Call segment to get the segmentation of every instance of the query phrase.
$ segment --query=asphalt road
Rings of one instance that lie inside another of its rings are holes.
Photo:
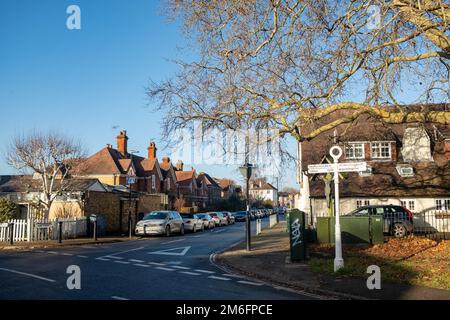
[[[205,300],[215,299],[238,300],[317,299],[318,297],[271,286],[233,274],[227,274],[210,261],[211,255],[245,238],[244,223],[238,223],[234,225],[218,228],[213,231],[198,232],[181,236],[144,238],[140,240],[102,245],[74,247],[23,252],[0,252],[0,299],[93,299],[108,300],[112,299],[135,300]],[[79,266],[81,273],[81,288],[69,290],[67,286],[67,279],[72,275],[67,273],[67,268],[72,265]],[[263,227],[269,222],[265,219]]]

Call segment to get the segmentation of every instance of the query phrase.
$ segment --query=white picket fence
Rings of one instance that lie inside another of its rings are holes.
[[[10,241],[10,229],[9,224],[13,222],[13,241],[35,241],[54,240],[58,239],[59,233],[58,221],[62,222],[62,233],[63,239],[75,238],[85,236],[87,235],[87,226],[88,222],[87,218],[70,218],[68,219],[46,220],[16,219],[10,220],[5,224],[0,224],[0,241]]]

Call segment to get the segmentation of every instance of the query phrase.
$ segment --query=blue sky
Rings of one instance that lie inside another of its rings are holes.
[[[115,145],[115,138],[119,130],[126,129],[130,138],[128,147],[140,151],[140,155],[146,155],[146,149],[151,139],[161,146],[160,115],[153,112],[146,103],[145,87],[150,80],[164,79],[173,75],[177,69],[168,59],[187,57],[190,53],[177,50],[186,43],[177,23],[168,23],[166,18],[160,14],[161,10],[159,0],[70,0],[0,0],[0,109],[2,115],[0,129],[0,150],[3,154],[14,135],[31,129],[46,130],[56,130],[77,138],[83,142],[90,155],[109,143]],[[235,167],[195,165],[197,169],[218,176],[241,179]],[[81,30],[68,30],[66,26],[67,17],[66,8],[74,3],[81,8]],[[285,176],[281,186],[295,185],[294,168]],[[11,174],[16,172],[7,165],[2,157],[0,161],[0,174]],[[159,150],[158,157],[164,156],[164,150]]]

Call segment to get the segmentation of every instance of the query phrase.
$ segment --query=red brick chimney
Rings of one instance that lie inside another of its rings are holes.
[[[148,151],[148,159],[156,159],[156,153],[157,149],[155,143],[153,142],[152,141],[147,149]]]
[[[168,157],[163,157],[162,160],[163,163],[170,163],[170,158]]]
[[[126,133],[125,129],[124,131],[120,131],[120,132],[116,139],[117,139],[117,149],[122,155],[125,159],[127,156],[127,142],[128,138],[126,134]]]

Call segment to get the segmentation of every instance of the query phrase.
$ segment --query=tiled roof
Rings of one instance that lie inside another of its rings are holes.
[[[41,185],[41,179],[33,179],[33,177],[28,175],[10,175],[8,176],[0,176],[0,193],[30,192],[39,192],[42,190]],[[96,179],[78,179],[69,179],[65,180],[64,185],[65,186],[72,191],[85,191],[89,189],[92,185],[100,181]],[[60,187],[60,180],[55,180],[54,190],[58,190]]]
[[[255,179],[250,181],[250,190],[276,190],[276,188],[274,186],[263,179]]]

